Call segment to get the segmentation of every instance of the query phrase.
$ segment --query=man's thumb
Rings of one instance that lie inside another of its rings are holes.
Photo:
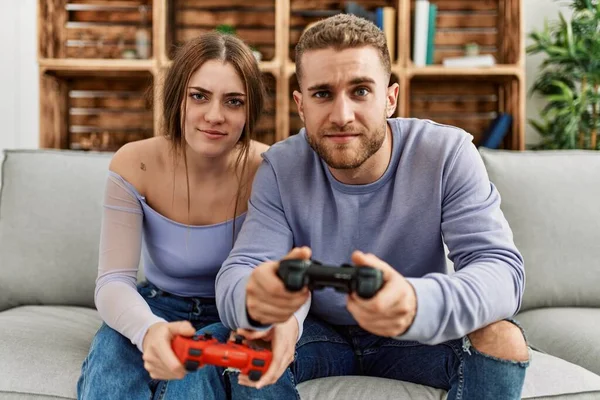
[[[284,258],[285,259],[310,259],[312,252],[310,248],[306,246],[302,246],[304,247],[297,247],[291,250]]]

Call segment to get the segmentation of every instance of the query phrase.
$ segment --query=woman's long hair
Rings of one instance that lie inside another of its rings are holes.
[[[245,86],[246,94],[246,120],[242,134],[237,144],[239,151],[235,166],[238,182],[238,188],[234,207],[232,245],[235,238],[235,221],[240,200],[248,189],[248,158],[250,145],[255,127],[263,111],[264,105],[265,90],[258,64],[250,49],[242,40],[232,35],[220,33],[215,31],[204,34],[187,42],[178,50],[165,78],[162,98],[163,112],[164,135],[171,141],[175,167],[181,155],[185,163],[186,176],[188,219],[190,214],[190,194],[185,135],[185,115],[187,104],[187,90],[190,79],[194,72],[209,60],[217,60],[229,63],[233,66]]]

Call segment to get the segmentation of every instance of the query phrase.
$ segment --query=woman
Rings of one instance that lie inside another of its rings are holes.
[[[114,155],[110,165],[105,197],[95,302],[104,323],[94,338],[77,386],[79,399],[108,399],[191,398],[185,393],[193,393],[193,374],[187,375],[170,347],[174,335],[190,336],[205,326],[219,321],[215,303],[214,280],[218,270],[230,251],[236,235],[244,220],[252,179],[267,146],[251,140],[251,134],[263,109],[264,89],[257,63],[248,47],[237,37],[215,33],[206,34],[185,44],[179,51],[165,79],[163,98],[164,135],[127,144]],[[136,287],[140,254],[148,282]],[[184,378],[171,388],[167,380]]]

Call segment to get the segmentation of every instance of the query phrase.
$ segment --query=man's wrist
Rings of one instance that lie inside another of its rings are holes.
[[[409,320],[407,325],[403,332],[398,335],[401,335],[407,332],[415,321],[417,310],[417,299],[416,292],[412,284],[407,281],[409,290],[408,289],[409,295],[410,310],[408,314],[408,318]]]
[[[245,308],[246,310],[246,316],[248,321],[251,326],[258,328],[265,328],[269,326],[268,324],[264,324],[252,318],[248,309],[247,304]]]

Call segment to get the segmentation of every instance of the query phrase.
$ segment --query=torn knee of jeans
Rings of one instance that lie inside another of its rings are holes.
[[[506,363],[510,363],[523,366],[525,367],[529,365],[531,359],[532,353],[531,349],[527,345],[527,351],[528,353],[527,360],[516,360],[500,357],[483,352],[478,350],[472,343],[468,336],[464,336],[462,340],[462,351],[470,356],[476,355],[493,360]]]

